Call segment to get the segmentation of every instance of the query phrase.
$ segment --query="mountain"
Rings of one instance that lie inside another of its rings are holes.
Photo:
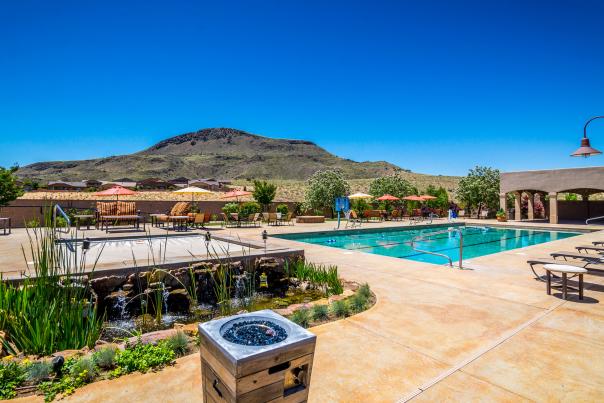
[[[22,167],[18,172],[19,176],[34,178],[41,180],[69,180],[73,181],[86,179],[109,180],[126,177],[138,180],[153,177],[168,179],[184,176],[189,178],[256,179],[287,179],[304,180],[320,169],[331,168],[340,168],[348,179],[376,178],[402,169],[385,161],[367,162],[358,162],[338,157],[309,141],[269,138],[230,128],[209,128],[168,138],[145,150],[133,154],[86,160],[41,162]]]

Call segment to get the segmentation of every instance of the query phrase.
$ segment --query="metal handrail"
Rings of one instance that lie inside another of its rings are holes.
[[[64,233],[70,233],[71,221],[69,217],[63,210],[60,206],[59,204],[55,204],[53,210],[53,222],[55,225],[55,231],[61,232]],[[60,227],[56,227],[56,223],[57,213],[58,211],[65,220],[66,220],[67,224],[67,225],[64,230],[60,229]]]
[[[447,255],[440,253],[429,251],[423,250],[415,247],[415,242],[425,240],[430,237],[435,235],[447,233],[452,232],[457,232],[459,236],[459,268],[463,270],[463,234],[461,230],[457,228],[447,228],[449,229],[438,231],[433,232],[426,234],[422,234],[415,237],[411,239],[411,245],[412,249],[418,252],[429,254],[446,258],[449,262],[449,266],[453,267],[452,259]]]
[[[586,226],[587,225],[592,221],[604,219],[604,216],[600,216],[598,217],[588,218],[585,222]]]

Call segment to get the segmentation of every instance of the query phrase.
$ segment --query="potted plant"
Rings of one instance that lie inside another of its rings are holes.
[[[496,213],[496,215],[497,221],[502,222],[506,222],[507,220],[506,214],[504,210],[503,209],[499,209]]]

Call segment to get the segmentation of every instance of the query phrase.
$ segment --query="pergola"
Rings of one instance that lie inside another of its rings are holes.
[[[558,169],[502,173],[500,181],[500,206],[505,212],[507,193],[513,193],[515,200],[515,214],[514,220],[521,221],[521,199],[523,193],[528,195],[528,220],[534,220],[534,194],[541,194],[541,200],[545,200],[544,196],[549,195],[549,223],[558,224],[558,193],[574,193],[579,194],[589,207],[589,198],[592,194],[604,192],[604,167],[593,167],[590,168]]]

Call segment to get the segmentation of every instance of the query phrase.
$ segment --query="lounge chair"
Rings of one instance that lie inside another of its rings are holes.
[[[595,251],[599,253],[604,252],[604,246],[588,245],[580,245],[575,247],[579,252],[584,251],[587,253],[589,252],[587,251]]]
[[[169,223],[174,221],[175,217],[183,217],[188,215],[191,209],[191,204],[188,202],[177,202],[172,207],[168,214],[157,216],[157,221],[160,222]]]
[[[267,220],[268,225],[278,226],[279,224],[279,222],[278,217],[276,213],[268,213]]]
[[[579,253],[577,252],[560,251],[556,252],[549,253],[555,259],[561,256],[564,260],[573,259],[582,260],[591,262],[596,263],[604,263],[604,258],[600,255]]]
[[[563,261],[558,259],[546,258],[532,258],[526,261],[528,263],[537,280],[545,281],[542,277],[537,274],[535,270],[535,266],[550,264],[561,264],[583,268],[589,271],[596,272],[604,272],[604,264],[597,263],[593,263],[589,261],[583,260],[571,260],[573,261],[565,260]]]
[[[193,213],[192,221],[192,225],[197,228],[204,228],[205,230],[205,223],[209,222],[210,214],[208,213]]]
[[[239,225],[237,220],[232,220],[230,214],[221,213],[222,219],[222,226],[229,228],[237,227]]]

